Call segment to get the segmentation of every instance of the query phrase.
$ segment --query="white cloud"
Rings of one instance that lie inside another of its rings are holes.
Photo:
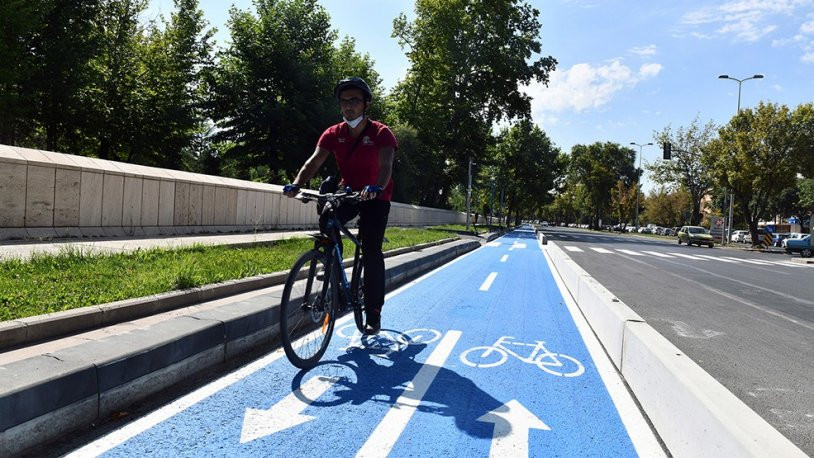
[[[810,63],[814,64],[814,51],[810,52],[808,52],[801,56],[800,60],[804,63]]]
[[[810,21],[802,24],[799,29],[802,34],[814,34],[814,20]]]
[[[646,57],[655,55],[657,52],[657,46],[652,44],[651,45],[639,47],[634,47],[629,50],[629,52],[639,56]]]
[[[646,79],[652,78],[659,74],[663,67],[656,63],[648,63],[643,65],[636,71],[623,64],[617,59],[607,64],[596,66],[586,63],[577,64],[566,70],[552,72],[548,88],[538,83],[534,83],[526,88],[526,92],[533,98],[532,105],[532,111],[538,122],[554,113],[569,110],[580,112],[587,109],[600,107],[609,102],[618,91],[636,86],[640,82]]]
[[[682,20],[683,24],[695,29],[712,27],[712,30],[692,30],[691,34],[702,37],[717,36],[728,36],[737,41],[755,42],[780,28],[775,22],[788,23],[787,19],[778,16],[792,17],[799,16],[801,11],[809,11],[814,0],[732,0],[716,6],[708,6],[685,14]]]

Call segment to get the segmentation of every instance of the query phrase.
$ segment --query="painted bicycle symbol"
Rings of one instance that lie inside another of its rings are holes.
[[[483,368],[495,367],[504,364],[510,355],[527,364],[534,364],[544,371],[556,376],[575,377],[582,375],[585,370],[583,365],[576,359],[568,355],[552,352],[545,347],[543,341],[535,341],[535,343],[527,343],[512,341],[515,337],[503,336],[490,346],[477,346],[464,351],[460,356],[460,360],[465,364],[472,367]],[[511,349],[510,345],[517,347],[531,347],[530,354],[525,357]]]
[[[440,339],[442,333],[434,329],[421,328],[404,331],[394,331],[382,329],[377,336],[363,336],[357,329],[355,324],[351,323],[340,328],[336,331],[338,336],[349,339],[350,340],[346,348],[358,347],[363,346],[369,349],[379,348],[386,357],[392,353],[404,350],[408,345],[424,344],[428,344]]]

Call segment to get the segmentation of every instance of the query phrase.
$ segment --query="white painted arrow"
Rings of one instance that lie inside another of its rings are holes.
[[[529,429],[551,430],[548,426],[516,400],[512,400],[482,416],[476,420],[494,424],[493,438],[489,456],[493,458],[510,456],[515,457],[528,457]]]
[[[305,402],[301,399],[315,400],[328,390],[339,379],[330,377],[316,376],[309,380],[297,390],[287,396],[267,410],[247,408],[244,417],[240,442],[245,443],[264,437],[311,420],[316,417],[301,414],[311,403]]]

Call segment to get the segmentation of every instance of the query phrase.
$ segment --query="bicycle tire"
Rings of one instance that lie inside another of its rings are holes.
[[[317,364],[327,349],[333,331],[336,318],[335,310],[338,296],[336,276],[334,272],[329,272],[326,265],[327,255],[317,250],[310,250],[302,255],[294,264],[287,278],[280,303],[280,333],[283,348],[288,359],[295,366],[302,369],[308,369]],[[323,272],[322,280],[317,278],[319,271]]]
[[[544,359],[545,355],[537,358],[535,362],[540,369],[553,375],[564,377],[577,377],[583,374],[586,370],[579,360],[568,355],[558,353],[554,355],[560,363],[558,364],[545,363]],[[566,367],[566,363],[561,362],[561,360],[566,360],[571,362],[567,365],[568,372],[555,370],[549,367]],[[570,370],[571,366],[576,366],[576,370]]]
[[[478,347],[473,347],[461,353],[460,358],[461,362],[471,367],[482,368],[487,368],[499,366],[507,361],[508,355],[506,351],[498,347],[488,346],[476,346]],[[481,355],[476,358],[485,359],[487,354],[495,353],[499,356],[497,360],[490,360],[486,362],[478,363],[480,362],[473,362],[466,356],[474,351],[484,351]]]
[[[363,333],[365,329],[364,315],[365,307],[364,286],[363,265],[360,258],[358,266],[355,265],[352,273],[351,290],[353,305],[354,320],[358,330]]]

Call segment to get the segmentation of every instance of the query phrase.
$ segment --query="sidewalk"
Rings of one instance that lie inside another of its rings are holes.
[[[247,279],[31,318],[0,323],[0,456],[17,455],[29,448],[42,445],[72,431],[102,421],[131,404],[255,349],[272,347],[277,337],[279,299],[287,271]],[[69,247],[85,250],[125,251],[143,248],[184,246],[198,243],[244,245],[295,237],[305,237],[313,231],[137,239],[49,241],[45,243],[3,243],[0,247],[0,256],[27,257],[36,252],[58,252]],[[497,237],[496,233],[386,252],[386,290],[391,290]]]

